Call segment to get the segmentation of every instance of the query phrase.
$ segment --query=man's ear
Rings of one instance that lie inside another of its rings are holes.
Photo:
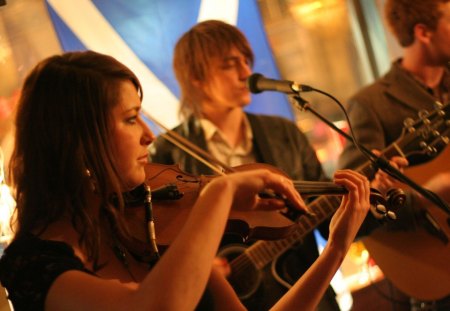
[[[415,25],[413,30],[415,39],[423,43],[429,43],[434,32],[427,27],[426,25],[420,23]]]

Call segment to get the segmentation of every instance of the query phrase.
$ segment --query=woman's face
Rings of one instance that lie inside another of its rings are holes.
[[[141,102],[136,88],[131,81],[124,81],[119,83],[118,103],[112,110],[113,117],[112,136],[113,148],[120,175],[124,182],[125,191],[130,190],[141,184],[145,181],[145,166],[148,162],[148,152],[147,147],[155,138],[153,134],[142,119],[139,113],[141,108]]]

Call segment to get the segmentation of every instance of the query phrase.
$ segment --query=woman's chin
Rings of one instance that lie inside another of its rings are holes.
[[[141,177],[143,178],[136,178],[132,180],[129,180],[126,184],[124,188],[124,192],[133,190],[142,185],[145,181],[145,174]]]

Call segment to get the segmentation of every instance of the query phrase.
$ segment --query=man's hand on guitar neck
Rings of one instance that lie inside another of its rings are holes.
[[[378,170],[374,178],[371,182],[371,188],[377,189],[379,191],[384,195],[391,189],[395,187],[395,185],[398,181],[383,171],[382,170]],[[389,164],[401,172],[409,165],[408,161],[405,157],[395,156],[389,160]],[[375,149],[371,151],[377,156],[381,155],[380,151]]]

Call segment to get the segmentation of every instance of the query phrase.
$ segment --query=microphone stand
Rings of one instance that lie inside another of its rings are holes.
[[[422,187],[395,168],[383,157],[378,157],[362,145],[358,144],[358,148],[367,154],[365,155],[370,157],[371,161],[375,164],[376,168],[379,168],[401,182],[406,184],[422,195],[428,200],[440,208],[450,216],[450,208],[446,202],[441,199],[438,195],[431,191]],[[298,94],[292,96],[300,110],[309,111],[346,139],[352,143],[357,144],[352,137],[340,129],[331,122],[321,115],[310,106],[309,102],[304,99]]]

